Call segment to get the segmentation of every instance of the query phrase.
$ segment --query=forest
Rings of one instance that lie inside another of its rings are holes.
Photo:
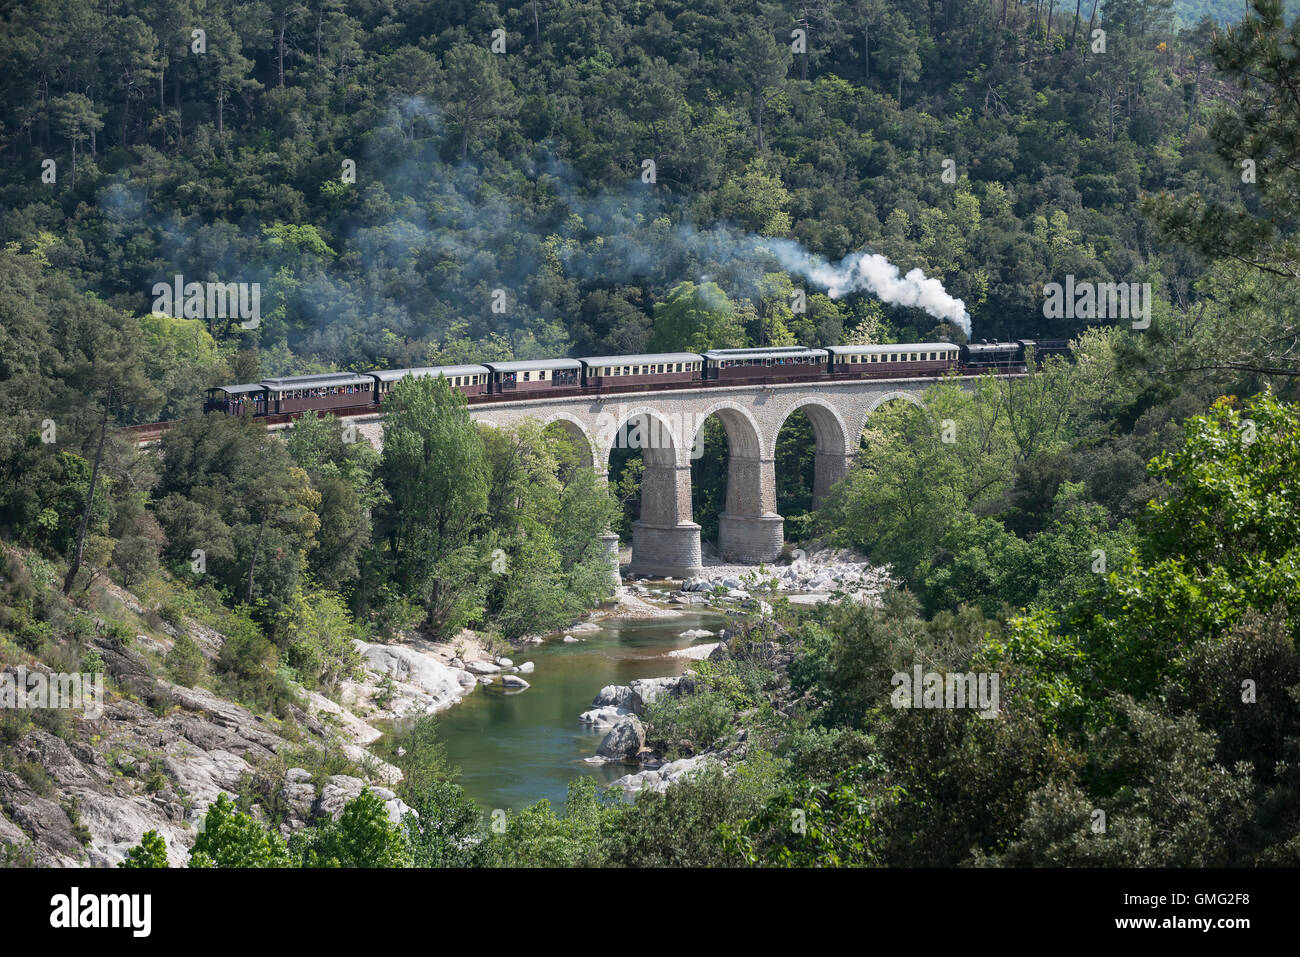
[[[790,259],[829,264],[867,250],[939,279],[969,312],[972,339],[1070,338],[1073,356],[1033,362],[1024,378],[934,383],[923,406],[889,405],[870,419],[852,470],[813,511],[811,424],[795,420],[778,439],[778,504],[791,545],[810,540],[859,550],[898,578],[877,608],[847,601],[808,608],[771,596],[772,614],[738,621],[724,655],[697,665],[690,693],[649,706],[646,743],[672,758],[726,750],[734,763],[624,804],[577,777],[563,806],[530,805],[493,829],[459,785],[430,719],[384,741],[411,816],[396,824],[368,791],[338,818],[283,838],[275,766],[212,805],[189,866],[1256,866],[1300,863],[1299,523],[1292,481],[1300,466],[1300,245],[1300,30],[1280,1],[1110,0],[1070,8],[1050,0],[816,0],[739,6],[722,2],[211,0],[38,0],[0,10],[0,664],[109,671],[109,688],[167,710],[166,685],[205,690],[290,727],[305,693],[331,696],[363,670],[355,641],[448,640],[469,627],[498,650],[564,626],[611,597],[604,530],[626,537],[639,508],[639,455],[617,453],[605,484],[565,433],[532,425],[481,430],[443,380],[405,379],[388,400],[383,449],[353,439],[333,416],[306,416],[280,436],[245,418],[201,413],[206,388],[274,376],[501,360],[755,346],[967,341],[958,324],[860,292],[833,298],[789,270]],[[1001,715],[890,708],[890,675],[915,664],[1002,676]],[[1067,280],[1149,285],[1150,326],[1047,316],[1044,287]],[[138,687],[116,672],[101,650],[130,644],[112,595],[126,591],[157,622],[188,622]],[[155,283],[258,283],[259,321],[154,312]],[[713,419],[692,472],[695,517],[710,540],[726,498],[726,436]],[[36,787],[44,771],[14,756],[32,735],[77,736],[64,720],[0,714],[0,769]],[[169,849],[150,831],[123,866],[163,866]],[[124,426],[172,422],[158,447],[139,450]],[[201,654],[197,625],[225,636],[219,654]]]

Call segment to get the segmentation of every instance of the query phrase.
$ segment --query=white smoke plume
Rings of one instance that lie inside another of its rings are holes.
[[[926,277],[920,268],[914,268],[905,275],[883,255],[872,253],[853,253],[834,265],[815,259],[796,243],[775,243],[772,250],[785,268],[826,289],[830,298],[837,299],[854,292],[869,292],[888,304],[921,308],[935,318],[952,322],[962,329],[969,339],[971,332],[971,320],[962,300],[950,296],[938,279]]]

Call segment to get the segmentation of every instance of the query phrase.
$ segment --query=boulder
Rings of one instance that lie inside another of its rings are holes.
[[[636,694],[631,687],[624,685],[610,685],[602,688],[592,701],[592,708],[614,707],[630,711],[634,708],[633,702]]]
[[[643,705],[653,703],[664,695],[675,693],[682,680],[681,676],[646,679],[637,679],[630,682],[630,687],[636,696],[632,701],[632,710],[640,713]]]
[[[443,663],[433,655],[406,646],[373,644],[357,641],[357,645],[368,668],[376,673],[390,675],[393,679],[412,686],[432,698],[436,706],[447,706],[464,696],[467,685],[463,683],[461,670]]]
[[[622,761],[632,761],[644,745],[646,732],[644,725],[636,715],[627,715],[620,719],[606,735],[598,748],[597,754],[609,760]]]
[[[518,669],[521,674],[531,674],[535,669],[535,664],[531,660],[520,665]]]
[[[521,690],[529,688],[531,684],[516,675],[504,675],[502,678],[502,684],[506,687]]]
[[[579,717],[579,721],[594,728],[612,727],[623,717],[632,713],[631,710],[609,706],[594,708],[582,713]]]

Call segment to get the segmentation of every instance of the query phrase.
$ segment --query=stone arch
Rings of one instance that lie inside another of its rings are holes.
[[[727,486],[724,510],[719,517],[718,548],[724,560],[742,562],[770,561],[779,555],[783,545],[783,518],[776,512],[774,461],[761,427],[750,410],[732,400],[724,400],[708,406],[699,414],[692,431],[692,450],[709,416],[715,416],[721,421],[728,438]]]
[[[894,390],[883,394],[875,398],[868,407],[866,417],[870,416],[884,403],[897,400],[902,400],[910,402],[920,408],[924,408],[924,402],[912,391]]]
[[[694,417],[693,427],[689,430],[693,449],[708,418],[716,415],[724,427],[728,440],[729,455],[760,459],[765,451],[761,427],[750,411],[731,399],[714,403]]]
[[[661,466],[689,464],[679,431],[673,428],[672,417],[651,406],[630,406],[626,407],[619,405],[614,415],[602,410],[599,417],[600,423],[597,427],[597,446],[601,451],[604,466],[608,468],[610,454],[615,446],[623,429],[636,420],[641,420],[640,439],[643,458],[647,465]]]
[[[807,415],[814,433],[815,450],[812,501],[814,509],[820,506],[832,486],[846,475],[857,447],[851,439],[849,428],[838,408],[822,397],[804,396],[797,399],[782,415],[771,440],[774,455],[780,430],[792,414],[801,410]]]
[[[640,419],[639,435],[635,432],[643,461],[640,516],[632,525],[633,533],[630,573],[668,577],[691,577],[701,571],[700,526],[692,521],[690,460],[682,442],[680,429],[674,429],[672,418],[649,406],[618,407],[614,415],[602,411],[598,439],[604,468],[608,471],[611,454],[625,426]]]
[[[782,414],[775,431],[770,437],[773,454],[781,430],[791,415],[802,410],[808,417],[813,428],[817,451],[826,454],[847,454],[851,449],[850,430],[838,408],[825,399],[810,396],[799,398]]]
[[[581,451],[580,465],[593,469],[597,465],[596,441],[589,433],[585,423],[576,416],[566,412],[555,412],[542,419],[543,428],[558,424],[576,443]],[[608,460],[607,455],[604,460],[604,467],[607,468]]]

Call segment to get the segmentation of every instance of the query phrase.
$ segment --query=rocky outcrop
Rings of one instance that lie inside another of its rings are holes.
[[[360,795],[367,787],[384,802],[388,818],[392,823],[400,823],[406,813],[416,813],[387,788],[371,786],[359,778],[346,775],[333,775],[326,779],[319,796],[314,802],[312,810],[313,816],[318,819],[326,818],[337,821],[341,815],[346,804]]]
[[[853,552],[810,547],[807,553],[796,549],[795,558],[789,565],[754,568],[739,566],[719,566],[709,569],[708,574],[683,581],[681,591],[670,599],[686,605],[707,598],[724,604],[728,602],[743,604],[757,601],[760,594],[780,592],[824,600],[828,596],[847,594],[861,601],[871,601],[893,583],[889,567],[875,567]]]
[[[499,672],[501,667],[483,662],[474,662],[467,666],[468,670],[457,669],[445,664],[433,655],[409,646],[372,644],[357,640],[356,644],[368,669],[380,675],[387,675],[396,684],[395,693],[411,700],[401,709],[403,713],[434,712],[450,707],[472,690],[476,683],[474,672],[483,674]]]
[[[592,708],[579,716],[579,721],[595,728],[612,727],[629,714],[641,715],[646,705],[655,701],[665,694],[676,694],[681,686],[685,676],[659,678],[634,680],[628,686],[605,686],[593,699]]]
[[[646,730],[640,719],[636,715],[632,714],[620,718],[606,735],[597,749],[597,756],[608,761],[633,761],[645,744]]]
[[[621,791],[623,800],[627,803],[633,803],[638,792],[645,790],[663,792],[671,785],[698,772],[711,764],[723,764],[718,758],[710,754],[702,754],[692,757],[682,759],[665,764],[657,769],[649,769],[625,775],[612,782],[609,786],[610,791],[616,789]]]
[[[667,695],[680,693],[680,688],[685,676],[675,676],[645,679],[637,679],[630,682],[629,686],[635,696],[633,710],[640,714],[645,705],[652,704]]]

